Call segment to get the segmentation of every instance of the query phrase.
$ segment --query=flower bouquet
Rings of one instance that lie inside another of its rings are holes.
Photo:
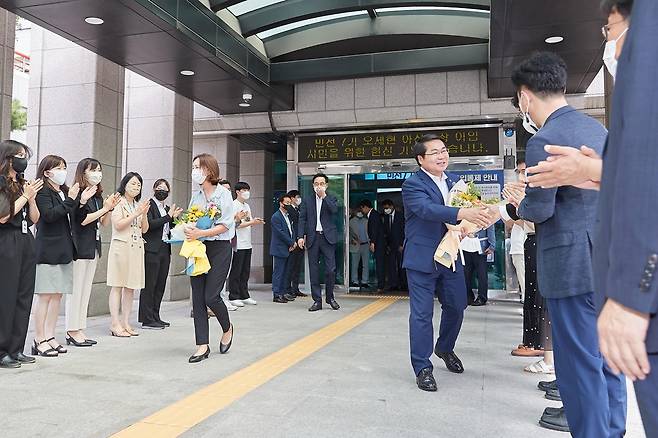
[[[181,249],[179,254],[187,259],[187,263],[185,271],[186,275],[195,276],[207,273],[211,267],[207,257],[205,245],[200,240],[186,240],[185,233],[185,228],[194,227],[204,230],[209,229],[213,226],[215,219],[221,215],[221,211],[216,205],[211,203],[205,210],[193,205],[179,217],[175,222],[175,226],[171,231],[171,238],[170,242],[183,242]]]
[[[468,221],[463,220],[456,225],[446,224],[448,231],[444,236],[436,250],[434,256],[435,261],[456,271],[455,262],[459,254],[462,259],[462,263],[464,263],[463,254],[460,249],[460,239],[462,233],[470,234],[479,231],[480,227]],[[467,183],[460,179],[453,187],[450,191],[448,198],[448,205],[452,207],[463,208],[472,208],[500,204],[500,199],[494,198],[482,200],[480,189],[472,182]]]

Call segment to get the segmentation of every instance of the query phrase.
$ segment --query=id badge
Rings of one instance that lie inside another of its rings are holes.
[[[28,234],[28,224],[26,220],[22,220],[22,233],[24,234]]]
[[[100,230],[100,224],[97,224],[96,236],[96,240],[99,241],[100,241],[101,237]]]

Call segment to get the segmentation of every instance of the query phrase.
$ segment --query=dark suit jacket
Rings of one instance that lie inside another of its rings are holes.
[[[36,197],[36,202],[40,212],[40,218],[37,224],[36,241],[36,247],[37,264],[67,264],[77,258],[76,250],[74,245],[69,217],[73,220],[73,215],[78,205],[77,201],[66,196],[64,202],[60,197],[59,193],[52,189],[47,182]]]
[[[383,224],[381,216],[377,210],[372,209],[368,216],[368,223],[367,227],[368,235],[370,242],[375,244],[375,251],[384,250],[385,248],[386,236],[385,236]]]
[[[404,216],[402,212],[396,210],[393,218],[393,222],[390,226],[390,231],[388,223],[390,219],[390,215],[383,215],[382,221],[387,243],[391,250],[395,249],[396,250],[403,245],[405,237],[404,229],[405,225]]]
[[[292,224],[293,234],[296,239],[297,235],[298,237],[300,212],[299,207],[294,207],[293,205],[293,207],[289,212],[289,220],[290,218]]]
[[[546,298],[564,298],[594,292],[591,250],[594,237],[594,229],[599,192],[566,186],[552,189],[526,188],[526,196],[519,206],[518,215],[522,218],[535,223],[537,245],[538,285],[542,295]],[[566,145],[577,147],[586,144],[601,153],[608,132],[599,122],[567,105],[557,110],[549,116],[543,127],[528,141],[526,149],[526,162],[529,168],[546,159],[548,155],[544,150],[545,144]]]
[[[88,215],[96,212],[103,207],[103,200],[101,196],[95,196],[87,201],[85,205],[78,205],[72,218],[72,231],[73,239],[77,253],[77,259],[95,259],[97,252],[99,256],[102,254],[101,245],[101,240],[97,238],[98,220],[83,226],[82,223]],[[76,200],[79,204],[80,194]]]
[[[271,219],[272,235],[270,243],[270,255],[277,257],[289,257],[289,248],[294,244],[293,236],[288,227],[283,215],[279,209],[276,210]]]
[[[173,220],[169,215],[161,216],[159,209],[155,201],[151,198],[149,209],[147,213],[147,219],[149,224],[149,228],[147,232],[142,235],[145,242],[144,246],[145,252],[154,253],[158,253],[164,245],[171,254],[171,245],[162,240],[163,229],[165,224],[169,223],[172,228],[174,225]],[[169,206],[165,206],[165,211],[169,212]]]
[[[402,184],[402,195],[405,213],[405,242],[403,260],[403,268],[432,274],[437,268],[433,256],[440,242],[447,231],[446,223],[455,225],[457,221],[458,208],[446,206],[442,195],[436,184],[423,170],[419,170]],[[446,172],[449,190],[459,178]],[[462,263],[458,260],[455,264],[459,267]]]
[[[652,315],[646,343],[649,352],[658,353],[658,283],[655,271],[658,264],[658,183],[657,179],[658,163],[658,87],[658,25],[658,2],[652,1],[636,1],[633,7],[632,22],[620,57],[612,105],[610,131],[604,155],[596,240],[594,249],[595,279],[600,305],[607,296],[630,308]]]
[[[317,216],[316,195],[304,199],[300,207],[300,211],[299,228],[297,234],[298,238],[306,237],[306,247],[312,247],[315,240],[316,232]],[[324,235],[327,240],[330,244],[335,244],[337,240],[337,230],[335,222],[335,218],[338,211],[337,198],[328,193],[323,200],[320,215],[320,219]]]

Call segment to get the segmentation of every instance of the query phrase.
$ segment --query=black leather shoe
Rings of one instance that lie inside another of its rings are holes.
[[[431,368],[423,368],[419,373],[416,379],[416,381],[418,388],[424,391],[434,392],[437,391],[437,384],[433,376]]]
[[[566,432],[570,432],[566,416],[566,414],[563,409],[559,415],[543,415],[539,421],[539,426],[552,430]]]
[[[327,301],[327,304],[329,304],[333,310],[337,310],[341,307],[340,306],[335,300],[336,299],[332,299]]]
[[[230,329],[231,333],[231,337],[228,343],[227,344],[223,344],[220,339],[220,344],[219,346],[220,350],[220,354],[226,354],[229,350],[232,344],[233,339],[234,335],[234,327],[231,323]]]
[[[284,294],[283,296],[286,300],[290,301],[294,301],[296,297],[294,294]]]
[[[21,362],[12,358],[10,355],[6,354],[0,358],[0,368],[20,368],[21,366]]]
[[[564,407],[556,408],[551,407],[547,407],[544,411],[542,416],[555,416],[560,415],[565,412],[564,411]]]
[[[545,391],[545,392],[549,390],[557,390],[557,380],[552,380],[554,381],[540,381],[537,386],[539,390]]]
[[[278,295],[274,297],[273,300],[274,303],[288,303],[288,301],[284,296]]]
[[[11,356],[13,360],[14,359],[22,364],[31,364],[36,362],[36,360],[34,357],[25,355],[21,352]]]
[[[208,346],[207,349],[205,353],[201,355],[195,355],[191,356],[188,360],[189,363],[197,363],[202,361],[208,358],[209,357],[210,349]]]
[[[308,309],[310,313],[311,312],[318,311],[322,309],[322,305],[321,302],[316,302],[318,301],[314,302],[312,306]]]
[[[435,354],[444,361],[448,370],[454,373],[463,373],[464,369],[463,365],[460,359],[452,352],[447,352],[445,353],[436,351],[435,348]]]
[[[165,328],[165,326],[164,325],[159,323],[160,322],[150,322],[148,323],[144,323],[142,324],[142,328],[144,329],[161,330]]]
[[[85,339],[85,341],[93,346],[93,345],[97,345],[98,342],[96,340],[90,339]]]
[[[363,283],[359,286],[362,288],[367,289],[369,288],[369,284],[367,283]]]
[[[297,297],[306,297],[309,295],[300,291],[295,291],[294,294]]]
[[[79,342],[75,340],[72,336],[66,335],[66,337],[65,337],[67,345],[72,345],[76,347],[89,347],[93,345],[85,340],[86,341]]]
[[[358,283],[352,282],[350,283],[350,287],[360,287],[360,285]]]
[[[158,322],[166,327],[170,327],[171,325],[170,323],[165,321],[159,320],[158,321]]]
[[[558,388],[554,390],[550,390],[546,391],[545,398],[549,400],[556,401],[562,401],[561,398]]]
[[[476,298],[471,305],[474,306],[482,306],[486,305],[486,300],[485,300],[480,297]]]

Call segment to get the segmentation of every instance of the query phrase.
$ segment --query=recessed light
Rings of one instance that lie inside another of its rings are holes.
[[[242,102],[238,104],[240,105],[238,106],[243,107],[250,107],[250,104],[247,102]]]
[[[191,76],[195,75],[195,72],[191,70],[182,70],[181,69],[180,74],[186,76]]]
[[[244,92],[242,98],[246,101],[250,100],[254,97],[253,96],[252,94],[248,92]]]
[[[85,20],[85,22],[91,25],[102,25],[104,22],[104,20],[98,17],[86,17]]]
[[[554,44],[562,42],[565,39],[561,36],[552,36],[545,39],[545,42],[549,44]]]

